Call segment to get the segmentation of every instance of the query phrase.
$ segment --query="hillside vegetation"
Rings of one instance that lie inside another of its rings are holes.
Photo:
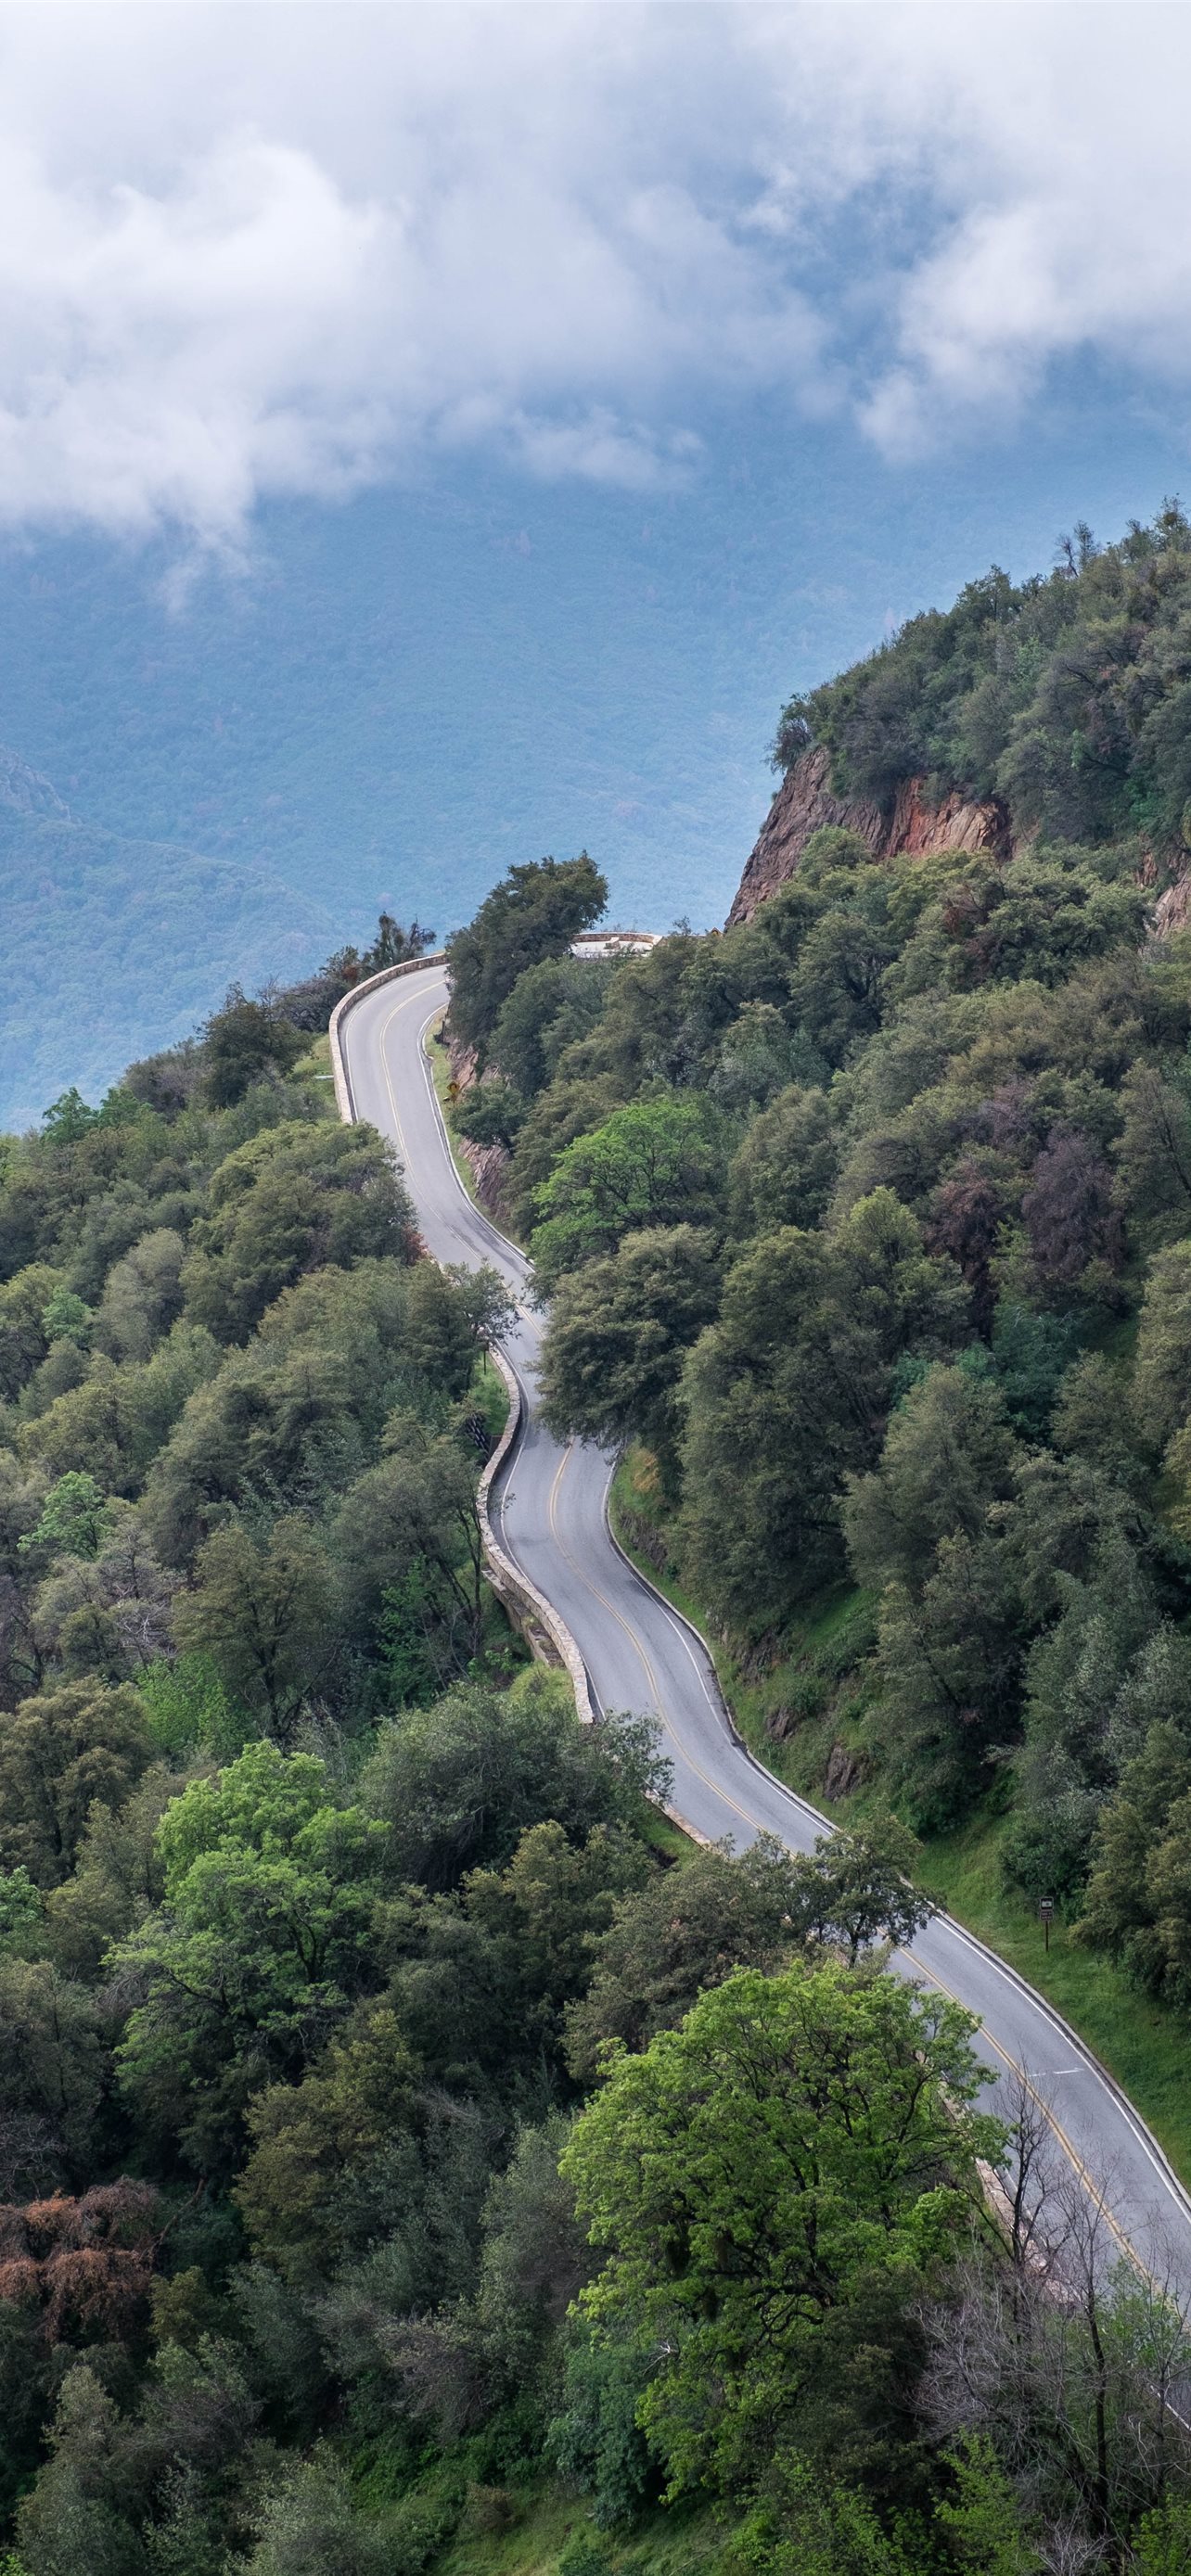
[[[668,1783],[651,1728],[630,1715],[581,1728],[562,1678],[531,1669],[484,1583],[475,1485],[503,1406],[485,1351],[506,1310],[494,1275],[444,1273],[421,1255],[402,1178],[378,1135],[330,1117],[321,1029],[351,980],[426,943],[383,917],[373,949],[254,1002],[235,988],[199,1038],[134,1065],[95,1109],[73,1087],[0,1160],[0,2508],[11,2576],[404,2576],[421,2569],[772,2570],[839,2563],[927,2575],[966,2563],[951,2539],[989,2520],[1013,2538],[1021,2513],[997,2459],[911,2395],[961,2296],[993,2299],[1006,2264],[981,2225],[976,2157],[1002,2154],[963,2015],[882,1974],[880,1939],[922,1922],[910,1837],[889,1817],[817,1855],[690,1853],[677,1871],[656,1812]],[[1169,2410],[1147,2392],[1143,2319],[1097,2287],[1093,2312],[1122,2347],[1112,2480],[1098,2519],[1165,2545],[1183,2506],[1128,2470],[1125,2421],[1139,2403],[1163,2442]],[[599,900],[583,866],[521,881],[537,944],[566,941],[571,909]]]
[[[903,780],[922,775],[934,790],[1002,800],[1015,830],[1059,841],[1120,841],[1138,833],[1160,851],[1183,841],[1191,824],[1191,529],[1177,502],[1170,502],[1150,528],[1134,522],[1123,542],[1100,548],[1085,525],[1062,545],[1056,570],[1016,586],[997,569],[966,587],[951,610],[918,616],[875,656],[785,707],[779,728],[776,755],[787,766],[813,741],[829,747],[836,790],[889,806]]]
[[[877,1779],[920,1834],[948,1833],[991,1808],[999,1817],[1000,1866],[1030,1902],[1051,1896],[1089,1944],[1176,2014],[1191,2006],[1187,1856],[1191,1846],[1191,953],[1186,934],[1152,938],[1153,880],[1178,862],[1191,606],[1191,536],[1174,508],[1155,527],[1014,593],[995,576],[787,715],[832,744],[842,787],[887,795],[910,769],[1012,803],[1018,854],[872,860],[862,839],[841,828],[814,837],[798,874],[746,924],[720,936],[676,936],[587,984],[576,961],[545,957],[512,982],[483,1035],[488,1075],[461,1109],[463,1128],[507,1141],[502,1197],[552,1298],[543,1383],[555,1428],[648,1449],[655,1489],[643,1540],[671,1569],[765,1697],[770,1733],[794,1759],[804,1729],[823,1764],[842,1735],[852,1782]],[[853,1585],[856,1604],[829,1654],[802,1652],[807,1628]]]
[[[845,1828],[812,1856],[674,1847],[657,1736],[631,1711],[582,1728],[562,1677],[531,1666],[485,1584],[475,1486],[503,1410],[487,1351],[507,1312],[497,1277],[440,1271],[422,1255],[403,1178],[379,1135],[330,1116],[324,1031],[357,977],[426,944],[394,922],[288,991],[232,992],[198,1037],[136,1064],[94,1109],[73,1085],[0,1159],[0,2536],[15,2576],[996,2576],[1171,2576],[1191,2560],[1190,2310],[1177,2289],[1133,2270],[1024,2084],[990,2120],[968,2015],[889,1973],[885,1937],[912,1938],[946,1842],[992,1838],[1015,1887],[1051,1893],[1109,1976],[1184,2031],[1191,1945],[1191,948],[1152,940],[1133,841],[1035,839],[1011,861],[870,862],[865,843],[834,829],[748,927],[590,966],[569,951],[605,898],[590,859],[514,867],[454,942],[453,1036],[478,1074],[452,1114],[492,1167],[551,1298],[544,1387],[557,1426],[636,1446],[625,1478],[642,1537],[710,1621],[784,1757],[828,1765]],[[1181,522],[1146,541],[1181,558]]]
[[[293,976],[314,965],[333,927],[320,903],[293,890],[273,862],[203,856],[188,848],[100,829],[71,812],[53,788],[15,757],[0,750],[0,1002],[0,1123],[19,1127],[34,1118],[46,1099],[73,1082],[92,1096],[109,1085],[132,1050],[156,1047],[209,1012],[218,994],[234,975],[250,985],[279,969]]]

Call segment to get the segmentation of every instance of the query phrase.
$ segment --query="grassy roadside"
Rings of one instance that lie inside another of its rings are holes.
[[[510,2531],[481,2533],[472,2525],[465,2540],[448,2551],[438,2563],[442,2576],[557,2576],[565,2563],[582,2559],[593,2576],[663,2576],[713,2576],[722,2559],[726,2537],[724,2524],[711,2509],[657,2511],[638,2524],[628,2539],[597,2533],[584,2502],[555,2486],[540,2490]],[[582,2551],[584,2539],[590,2543],[591,2557]]]
[[[701,1605],[683,1589],[667,1559],[666,1524],[647,1454],[632,1448],[618,1462],[609,1499],[614,1534],[633,1563],[699,1630],[709,1647],[726,1702],[745,1742],[777,1777],[831,1815],[837,1812],[823,1790],[823,1774],[832,1743],[840,1740],[860,1750],[864,1695],[840,1698],[837,1686],[867,1649],[871,1633],[871,1610],[865,1597],[846,1585],[823,1597],[790,1636],[790,1653],[774,1666],[752,1671],[713,1629]],[[772,1730],[789,1720],[790,1733],[778,1736]]]
[[[312,1039],[310,1046],[294,1065],[290,1079],[308,1090],[318,1113],[322,1117],[337,1119],[339,1115],[331,1064],[329,1035],[323,1034]]]
[[[445,1010],[426,1032],[423,1043],[440,1107],[452,1157],[457,1173],[474,1205],[480,1206],[472,1170],[462,1152],[451,1122],[450,1071],[448,1050],[437,1043],[437,1034],[445,1014]]]
[[[955,1917],[1033,1984],[1067,2019],[1123,2087],[1155,2133],[1184,2182],[1191,2188],[1191,2088],[1187,2082],[1188,2046],[1185,2030],[1129,1983],[1111,1961],[1084,1950],[1073,1940],[1071,1927],[1055,1920],[1047,1953],[1038,1917],[1022,1895],[1006,1883],[1001,1866],[1001,1844],[1009,1818],[984,1815],[925,1845],[921,1879]]]
[[[469,1393],[473,1407],[484,1421],[491,1447],[495,1447],[503,1433],[510,1412],[510,1399],[504,1382],[489,1355],[484,1351],[478,1360]]]
[[[1187,2037],[1176,2022],[1138,1992],[1112,1963],[1078,1947],[1067,1924],[1052,1924],[1049,1954],[1034,1909],[1004,1878],[1000,1850],[1010,1818],[984,1811],[958,1830],[925,1843],[920,1874],[925,1886],[954,1917],[1034,1985],[1072,2025],[1125,2090],[1153,2130],[1184,2182],[1191,2188],[1191,2096]],[[860,1595],[842,1588],[815,1605],[791,1640],[790,1655],[764,1675],[750,1675],[715,1637],[696,1604],[654,1558],[664,1551],[665,1525],[647,1457],[633,1449],[619,1462],[610,1508],[616,1536],[634,1563],[699,1627],[711,1647],[724,1696],[742,1735],[765,1765],[834,1820],[859,1819],[883,1788],[877,1771],[844,1803],[825,1794],[824,1774],[833,1743],[856,1755],[866,1752],[865,1718],[873,1693],[846,1669],[854,1643],[871,1632],[871,1608]],[[792,1735],[776,1742],[768,1730],[775,1715],[787,1709],[798,1719]]]

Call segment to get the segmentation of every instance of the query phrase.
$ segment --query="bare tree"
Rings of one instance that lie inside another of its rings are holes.
[[[1109,2171],[1094,2180],[1061,2152],[1042,2085],[1023,2073],[1006,2088],[1010,2139],[1001,2176],[1004,2260],[974,2230],[970,2252],[941,2299],[924,2316],[929,2356],[918,2394],[927,2425],[943,2446],[975,2430],[989,2437],[1010,2478],[1043,2563],[1052,2576],[1089,2576],[1093,2569],[1121,2566],[1141,2515],[1191,2483],[1191,2302],[1179,2284],[1172,2252],[1147,2271],[1129,2249],[1112,2214],[1122,2198]]]

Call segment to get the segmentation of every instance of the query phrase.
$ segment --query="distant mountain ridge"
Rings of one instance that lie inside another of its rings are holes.
[[[79,819],[53,783],[9,746],[0,746],[0,1127],[10,1130],[33,1123],[50,1100],[72,1082],[96,1099],[134,1058],[176,1039],[209,1013],[233,978],[250,987],[274,974],[290,981],[310,970],[343,929],[328,907],[292,889],[274,867],[201,856],[177,844],[128,838]]]

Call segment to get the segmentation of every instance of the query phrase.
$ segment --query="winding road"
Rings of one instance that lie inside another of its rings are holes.
[[[537,1418],[534,1380],[542,1327],[528,1299],[529,1263],[472,1202],[455,1169],[424,1046],[448,996],[442,962],[430,962],[412,974],[365,988],[342,1014],[339,1039],[353,1114],[374,1124],[396,1146],[428,1250],[443,1263],[490,1263],[502,1272],[517,1302],[516,1323],[504,1349],[523,1391],[524,1426],[490,1500],[496,1535],[519,1568],[554,1607],[578,1644],[597,1709],[650,1711],[658,1718],[673,1771],[672,1809],[700,1835],[744,1847],[763,1831],[804,1852],[829,1828],[824,1818],[758,1764],[734,1733],[703,1641],[620,1554],[607,1523],[610,1460],[594,1447],[558,1444]],[[1058,2145],[1103,2213],[1110,2236],[1161,2279],[1172,2274],[1191,2295],[1191,2201],[1128,2099],[1039,1995],[950,1918],[938,1916],[897,1963],[959,2001],[980,2019],[977,2045],[992,2071],[994,2109],[1013,2069],[1024,2070],[1042,2102]]]

